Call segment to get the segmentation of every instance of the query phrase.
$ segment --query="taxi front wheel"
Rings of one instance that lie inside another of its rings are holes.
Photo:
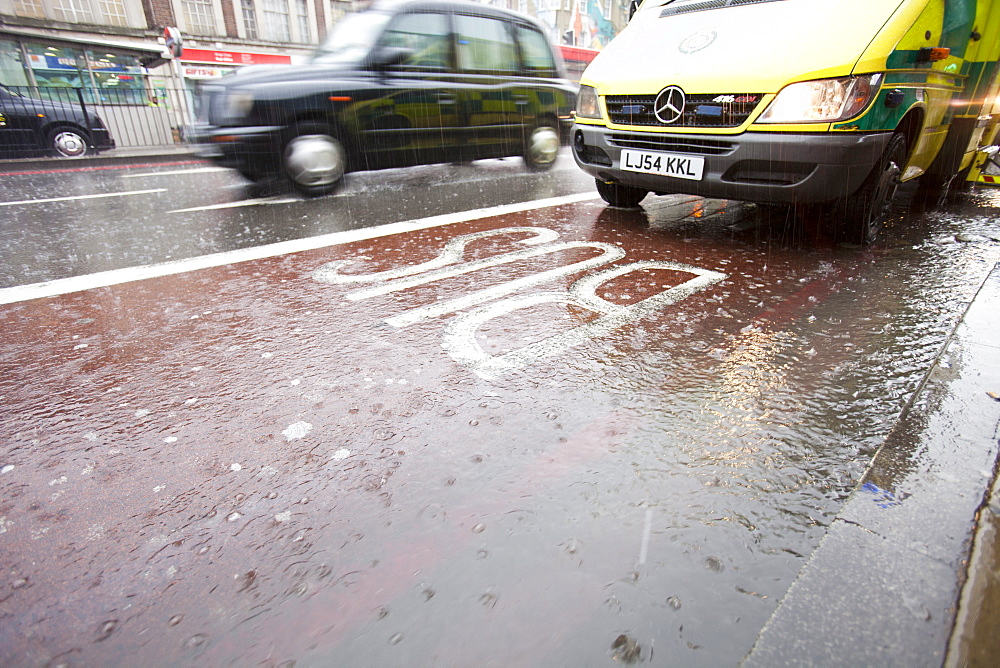
[[[88,151],[88,141],[86,136],[80,131],[69,128],[60,128],[52,131],[49,135],[48,141],[49,147],[57,156],[71,158],[76,158],[85,156]]]
[[[295,189],[310,198],[331,193],[339,186],[346,169],[346,152],[342,143],[335,137],[326,125],[315,123],[298,125],[285,145],[282,164],[285,174]]]
[[[648,194],[647,190],[611,182],[606,182],[600,179],[595,179],[596,188],[600,196],[610,205],[614,207],[632,209],[637,208],[641,200]]]

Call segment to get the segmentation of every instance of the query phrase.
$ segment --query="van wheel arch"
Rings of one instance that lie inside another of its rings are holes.
[[[925,114],[925,110],[921,107],[916,107],[910,109],[896,126],[895,132],[903,135],[906,141],[907,151],[907,161],[914,150],[923,128]]]

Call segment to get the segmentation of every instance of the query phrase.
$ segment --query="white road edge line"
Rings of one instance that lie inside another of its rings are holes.
[[[120,176],[123,178],[157,177],[167,175],[181,175],[205,173],[220,172],[230,171],[229,168],[221,167],[203,167],[201,168],[195,168],[179,170],[174,170],[133,174],[125,174]]]
[[[5,202],[0,202],[0,206],[7,206],[22,205],[68,201],[103,198],[126,196],[166,192],[165,188],[98,194],[60,197],[56,198],[39,199]]]
[[[303,239],[280,242],[268,245],[137,267],[126,268],[14,287],[0,288],[0,304],[10,304],[177,274],[311,250],[423,229],[476,220],[489,217],[598,199],[597,193],[578,193],[571,195],[543,199],[388,224],[371,228],[344,231]]]

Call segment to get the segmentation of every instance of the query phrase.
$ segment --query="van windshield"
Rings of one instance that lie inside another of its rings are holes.
[[[339,21],[315,53],[312,62],[322,64],[344,64],[357,62],[369,53],[392,14],[380,12],[361,12],[354,14],[349,14]]]

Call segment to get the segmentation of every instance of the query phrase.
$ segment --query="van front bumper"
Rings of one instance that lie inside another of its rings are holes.
[[[891,132],[862,134],[747,132],[736,135],[708,134],[676,134],[611,130],[603,126],[575,123],[572,132],[572,144],[575,161],[584,171],[605,182],[614,182],[662,194],[681,193],[714,198],[778,204],[802,204],[828,202],[855,193],[880,158],[891,136]],[[619,166],[622,148],[704,158],[704,170],[700,181],[624,170]]]

